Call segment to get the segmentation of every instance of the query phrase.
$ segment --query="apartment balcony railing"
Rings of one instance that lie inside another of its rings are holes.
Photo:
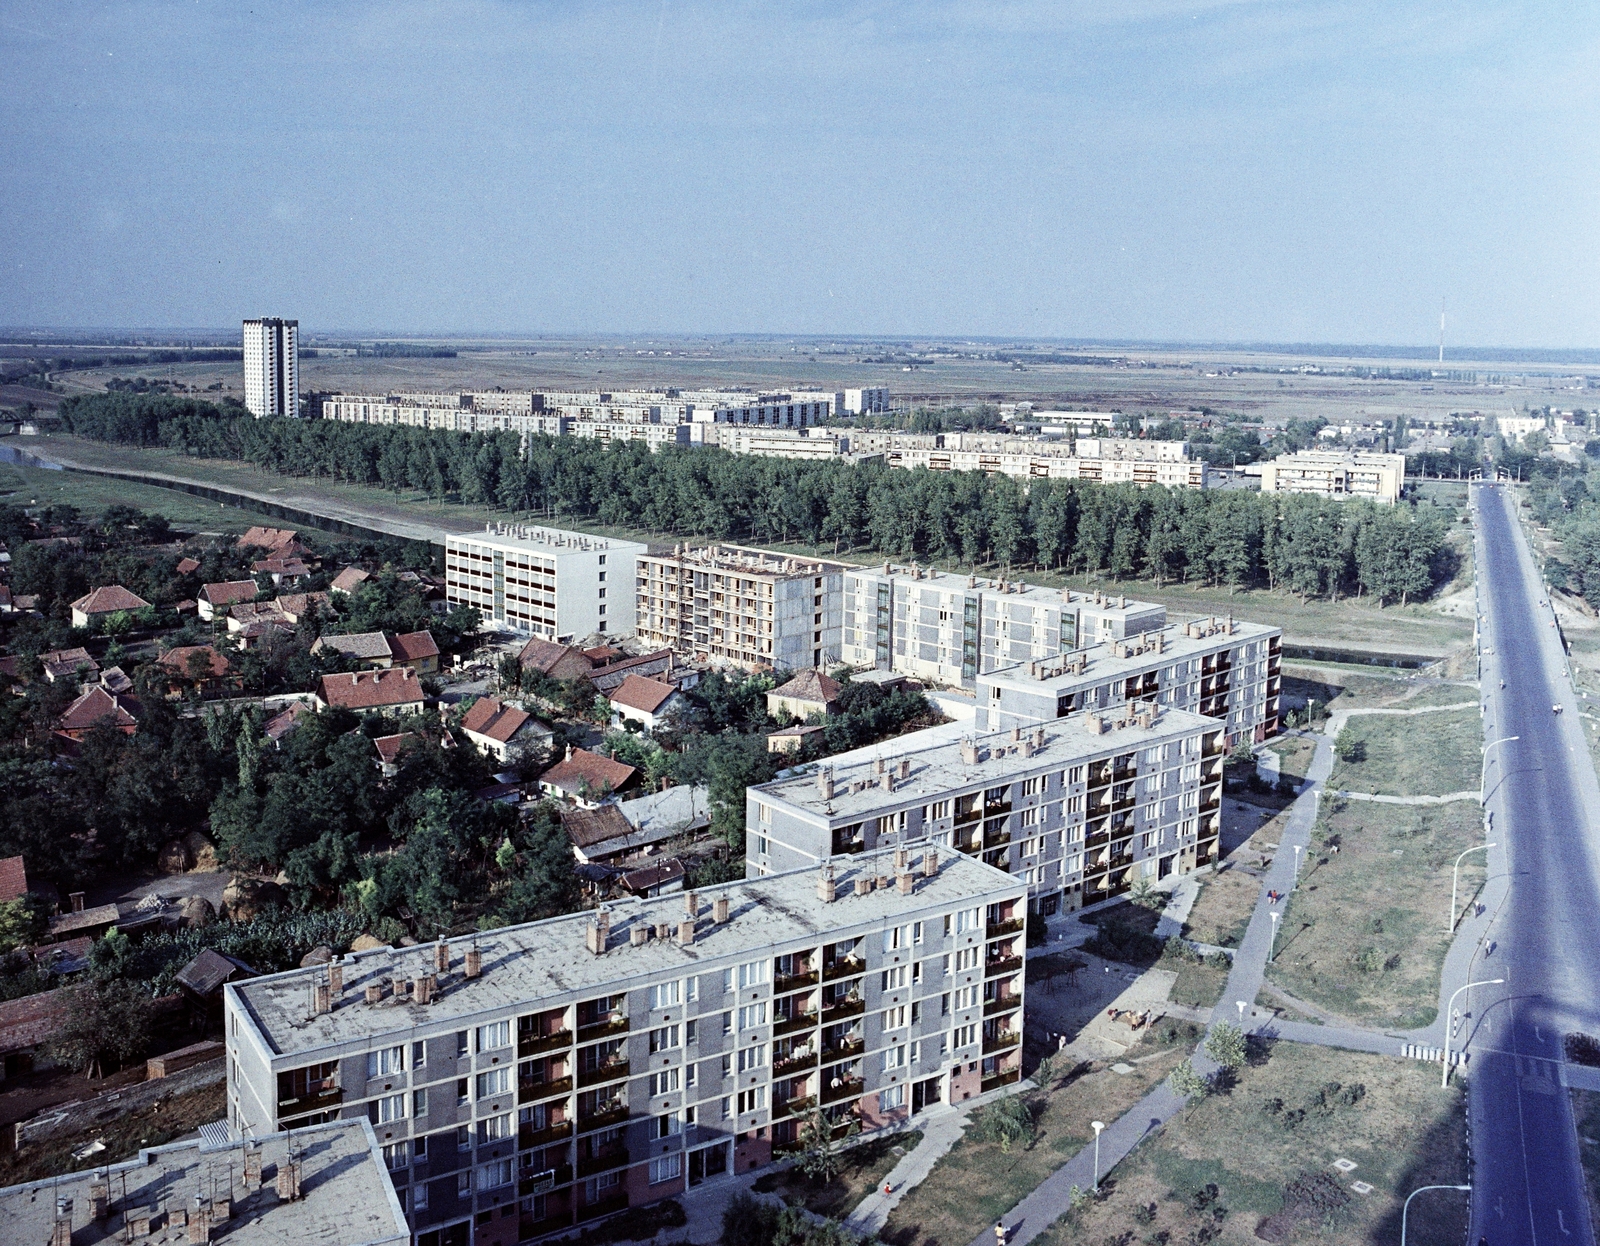
[[[617,1016],[579,1027],[577,1034],[577,1042],[584,1043],[629,1031],[629,1018]]]
[[[819,982],[819,974],[814,970],[788,975],[779,975],[774,978],[773,987],[774,994],[784,994],[815,985]]]
[[[983,1054],[987,1055],[999,1051],[1006,1050],[1017,1045],[1020,1041],[1020,1034],[1015,1031],[1005,1031],[983,1041]]]
[[[980,1084],[980,1093],[985,1093],[1016,1082],[1020,1079],[1020,1068],[1010,1068],[982,1078]]]
[[[618,1101],[610,1101],[607,1105],[589,1114],[580,1113],[578,1123],[579,1131],[587,1131],[607,1127],[625,1122],[628,1118],[629,1112],[627,1105]]]
[[[581,1178],[627,1165],[630,1160],[630,1153],[626,1147],[608,1148],[600,1154],[592,1157],[578,1159],[577,1168],[577,1175]]]
[[[821,1095],[822,1103],[827,1104],[854,1097],[858,1097],[862,1092],[864,1083],[860,1078],[842,1079],[837,1087],[830,1084],[824,1086]]]
[[[600,1066],[588,1069],[580,1069],[577,1084],[581,1087],[588,1087],[624,1078],[629,1075],[629,1062],[625,1060],[609,1062]]]
[[[569,1094],[574,1086],[572,1076],[538,1082],[519,1082],[517,1100],[519,1104],[533,1103]]]
[[[992,939],[1009,934],[1021,932],[1025,929],[1026,922],[1024,918],[1018,917],[1001,922],[988,924],[986,928],[986,938]]]
[[[816,1066],[819,1061],[818,1053],[814,1051],[803,1052],[773,1061],[774,1076],[786,1076],[802,1070],[807,1070]]]
[[[295,1116],[324,1110],[339,1105],[343,1100],[342,1087],[330,1087],[297,1097],[278,1100],[278,1116],[280,1120]]]
[[[537,1194],[547,1193],[559,1186],[566,1185],[572,1181],[573,1174],[572,1165],[562,1165],[550,1170],[521,1178],[518,1182],[518,1193],[521,1198]],[[562,1225],[566,1223],[567,1218],[564,1214],[561,1218]]]
[[[855,975],[864,972],[865,966],[864,958],[853,956],[836,960],[825,965],[823,971],[823,981],[830,981]]]
[[[985,977],[993,977],[1004,973],[1016,971],[1022,967],[1022,957],[1014,955],[992,959],[986,962],[985,971]]]
[[[551,1051],[562,1049],[571,1045],[573,1041],[572,1031],[564,1029],[550,1034],[531,1038],[519,1039],[518,1048],[518,1058],[524,1058]]]
[[[988,1017],[1018,1008],[1021,1004],[1021,995],[1005,995],[984,1002],[983,1016]]]
[[[573,1121],[563,1120],[552,1124],[543,1129],[535,1130],[528,1126],[519,1127],[518,1142],[519,1149],[529,1149],[541,1146],[570,1137],[573,1130]]]
[[[817,1011],[813,1011],[799,1013],[787,1018],[782,1018],[775,1021],[773,1033],[777,1037],[815,1027],[819,1021],[819,1015]]]
[[[849,1039],[836,1045],[823,1047],[821,1054],[824,1061],[831,1062],[859,1055],[864,1046],[863,1040],[858,1037]]]
[[[865,1002],[859,999],[853,1000],[847,999],[822,1010],[821,1019],[824,1023],[830,1023],[861,1014],[865,1011]]]
[[[816,1096],[809,1095],[792,1098],[778,1104],[773,1115],[778,1118],[801,1115],[815,1108],[818,1102]]]

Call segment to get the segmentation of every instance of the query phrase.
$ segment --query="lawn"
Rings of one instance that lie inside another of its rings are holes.
[[[1022,1199],[1047,1176],[1093,1139],[1091,1120],[1113,1120],[1131,1108],[1193,1050],[1188,1026],[1159,1026],[1122,1057],[1135,1069],[1125,1076],[1092,1066],[1070,1072],[1056,1070],[1056,1082],[1037,1115],[1037,1134],[1031,1145],[1014,1147],[1009,1155],[1001,1151],[999,1144],[977,1141],[972,1125],[922,1183],[908,1192],[891,1214],[879,1237],[893,1246],[964,1246]]]
[[[1245,933],[1261,890],[1261,879],[1235,867],[1204,877],[1200,883],[1200,890],[1183,928],[1184,936],[1195,941],[1226,947],[1236,947]]]
[[[1232,1091],[1194,1103],[1133,1152],[1102,1184],[1102,1197],[1063,1217],[1037,1240],[1042,1246],[1078,1246],[1082,1243],[1214,1242],[1215,1246],[1245,1246],[1262,1240],[1285,1243],[1396,1243],[1404,1197],[1421,1185],[1465,1183],[1467,1166],[1463,1092],[1458,1085],[1441,1093],[1428,1065],[1381,1056],[1278,1043],[1262,1064],[1246,1067]],[[1408,1225],[1408,1246],[1458,1246],[1466,1231],[1467,1200],[1460,1194],[1441,1192],[1416,1199]],[[1286,1210],[1286,1187],[1293,1183],[1310,1197],[1295,1210]],[[1355,1165],[1347,1172],[1332,1166],[1340,1158]],[[1365,1193],[1352,1189],[1356,1181],[1373,1187]]]
[[[1481,812],[1474,801],[1429,807],[1393,806],[1329,798],[1314,833],[1311,850],[1281,923],[1276,962],[1268,967],[1268,978],[1291,995],[1363,1024],[1405,1029],[1430,1024],[1436,1016],[1440,967],[1450,939],[1446,929],[1452,863],[1462,850],[1483,843]],[[1468,905],[1484,881],[1483,854],[1473,854],[1461,866],[1461,906]]]
[[[1578,1135],[1580,1155],[1590,1204],[1592,1221],[1600,1222],[1600,1093],[1572,1088],[1569,1092]]]
[[[1417,715],[1367,715],[1350,718],[1345,729],[1359,744],[1360,753],[1350,760],[1336,758],[1328,788],[1396,795],[1439,795],[1477,789],[1482,755],[1482,719],[1476,708],[1468,710],[1431,712]]]
[[[1316,740],[1300,736],[1284,736],[1272,742],[1268,747],[1280,757],[1280,774],[1299,780],[1305,779],[1316,750]]]
[[[878,1187],[902,1156],[916,1147],[924,1135],[919,1131],[911,1131],[860,1143],[845,1153],[845,1166],[829,1183],[819,1185],[806,1176],[797,1166],[781,1169],[758,1178],[753,1187],[758,1193],[779,1193],[790,1205],[801,1205],[814,1214],[838,1220],[847,1217],[867,1194]]]

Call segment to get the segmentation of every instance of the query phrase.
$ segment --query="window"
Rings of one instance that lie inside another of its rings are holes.
[[[921,1001],[916,1001],[911,1004],[911,1010],[910,1019],[912,1024],[916,1024],[920,1022],[921,1018]]]
[[[739,1022],[738,1027],[740,1031],[766,1025],[767,1021],[767,1005],[764,1001],[739,1008]]]
[[[477,1050],[482,1052],[511,1046],[511,1024],[509,1020],[501,1020],[477,1028]]]
[[[738,1110],[740,1115],[750,1112],[762,1110],[766,1107],[767,1099],[767,1089],[764,1085],[747,1091],[740,1092],[738,1096]]]
[[[404,1045],[396,1045],[367,1053],[367,1075],[368,1079],[398,1074],[404,1070]]]
[[[981,949],[977,947],[973,947],[958,950],[955,955],[955,972],[959,973],[976,969],[979,965]]]
[[[691,977],[686,980],[685,999],[691,1002],[698,1001],[699,996],[698,987],[698,977]]]
[[[509,1184],[513,1178],[513,1162],[509,1159],[503,1159],[480,1165],[477,1170],[476,1188],[480,1191],[490,1190]]]
[[[1064,773],[1064,782],[1072,784],[1082,783],[1084,774],[1084,767],[1081,765],[1069,767]]]
[[[585,1196],[586,1202],[595,1202],[602,1196],[603,1192],[611,1189],[620,1184],[623,1173],[621,1169],[588,1178],[585,1183]]]
[[[509,1093],[510,1071],[509,1067],[503,1067],[478,1074],[476,1084],[476,1099],[480,1101],[501,1094]]]
[[[426,1044],[420,1040],[411,1044],[411,1062],[413,1068],[423,1068],[426,1063]]]
[[[394,1171],[406,1167],[410,1161],[410,1141],[402,1141],[396,1143],[384,1145],[382,1151],[385,1164],[389,1171]]]
[[[976,1007],[980,999],[981,989],[977,984],[958,989],[955,993],[955,1008],[959,1011]]]
[[[904,1067],[907,1048],[903,1045],[886,1048],[882,1053],[882,1068],[885,1072]]]
[[[428,1112],[428,1093],[426,1087],[412,1091],[412,1115],[417,1118],[425,1117]]]
[[[906,1025],[906,1008],[903,1004],[884,1010],[881,1016],[882,1028],[887,1031],[900,1028]]]
[[[730,1011],[722,1013],[722,1034],[726,1036],[732,1033],[733,1023],[733,1013]]]
[[[657,1184],[679,1178],[681,1174],[681,1154],[675,1153],[651,1161],[649,1171],[649,1180],[651,1184]]]
[[[879,1112],[887,1112],[901,1108],[904,1104],[904,1085],[898,1085],[879,1092],[878,1096]]]
[[[769,962],[764,959],[743,964],[738,966],[738,984],[740,989],[765,983],[769,980]]]
[[[758,816],[758,821],[762,823],[768,823],[772,822],[771,807],[768,803],[757,802]]]
[[[691,1064],[686,1066],[685,1070],[684,1081],[686,1088],[695,1088],[697,1081],[697,1065]]]
[[[720,1106],[722,1120],[730,1119],[732,1102],[731,1097],[725,1096],[721,1098]]]
[[[912,924],[912,940],[914,944],[921,944],[924,940],[924,924],[921,920]]]
[[[652,1097],[676,1092],[680,1087],[680,1073],[678,1069],[669,1069],[650,1075],[649,1082],[649,1093]]]
[[[649,1006],[651,1010],[655,1010],[679,1005],[681,1001],[681,987],[679,981],[673,981],[649,987]]]
[[[954,1045],[957,1049],[969,1046],[976,1042],[977,1028],[975,1023],[958,1027],[954,1030]]]
[[[677,1048],[681,1045],[680,1040],[680,1027],[675,1024],[656,1028],[650,1032],[649,1040],[649,1051],[653,1053]]]
[[[1030,827],[1035,826],[1038,822],[1038,808],[1026,808],[1021,810],[1018,816],[1018,822],[1021,827]]]
[[[742,1072],[766,1066],[767,1061],[767,1046],[763,1044],[754,1044],[749,1047],[740,1050],[737,1055],[738,1071]]]
[[[685,1043],[695,1043],[697,1036],[697,1022],[694,1020],[690,1020],[685,1023],[684,1036]]]
[[[721,1058],[721,1075],[725,1078],[731,1075],[732,1071],[732,1054],[724,1054]]]
[[[975,907],[958,911],[955,915],[955,932],[959,934],[982,928],[982,914],[980,908]]]
[[[405,1119],[407,1096],[402,1092],[401,1094],[384,1097],[377,1100],[377,1118],[379,1124]]]
[[[922,983],[924,970],[924,962],[918,961],[913,964],[912,969],[912,981],[913,985]]]
[[[469,1035],[468,1031],[463,1030],[456,1033],[455,1037],[456,1041],[456,1054],[457,1058],[462,1058],[469,1054],[469,1048],[468,1043]]]
[[[458,1185],[457,1193],[459,1198],[470,1198],[472,1187],[472,1175],[469,1169],[458,1173],[457,1179]]]
[[[456,1130],[456,1147],[458,1152],[470,1151],[472,1147],[472,1131],[470,1125],[459,1125]]]
[[[1034,777],[1023,780],[1022,785],[1022,794],[1024,797],[1038,794],[1041,791],[1042,777]]]
[[[898,950],[908,945],[909,939],[909,927],[901,926],[888,929],[883,932],[883,950],[886,954],[892,951]]]
[[[923,808],[923,821],[930,821],[943,819],[950,816],[950,800],[944,800],[933,803]]]
[[[482,1118],[477,1123],[477,1140],[480,1145],[500,1140],[512,1135],[512,1116],[508,1113]]]
[[[423,1183],[413,1188],[411,1196],[413,1211],[420,1211],[425,1210],[429,1207],[428,1192],[428,1186]]]
[[[656,1117],[654,1124],[654,1137],[661,1138],[678,1135],[682,1132],[683,1124],[680,1113],[666,1113]]]
[[[907,970],[905,966],[895,966],[883,971],[881,975],[881,990],[885,991],[903,989],[907,980]]]

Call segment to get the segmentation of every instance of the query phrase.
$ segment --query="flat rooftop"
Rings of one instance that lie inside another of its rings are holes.
[[[1200,635],[1190,635],[1186,629],[1192,624],[1174,624],[1121,641],[1102,642],[1053,660],[1021,663],[978,675],[979,682],[1036,694],[1042,689],[1070,690],[1147,670],[1155,660],[1161,664],[1207,654],[1242,643],[1282,634],[1279,627],[1240,621],[1197,621],[1201,624],[1220,624]],[[1071,669],[1052,674],[1070,659],[1083,661],[1083,671],[1075,672]],[[1160,636],[1162,647],[1159,651],[1152,646],[1155,638]]]
[[[643,543],[615,540],[572,531],[535,526],[490,523],[482,530],[446,534],[448,541],[472,542],[512,550],[520,550],[547,555],[553,552],[605,551],[612,548],[642,551],[647,548]]]
[[[670,560],[709,570],[730,572],[746,575],[807,575],[823,571],[831,573],[853,569],[844,563],[748,547],[719,543],[706,546],[676,546],[673,551],[652,555],[658,560]]]
[[[1033,604],[1069,605],[1092,608],[1104,614],[1135,616],[1154,611],[1165,613],[1164,604],[1130,599],[1123,596],[991,579],[911,566],[877,564],[847,567],[854,574],[895,577],[909,586],[919,584],[945,592],[962,593],[974,591]]]
[[[230,985],[271,1052],[285,1057],[370,1041],[374,1035],[414,1029],[418,1035],[464,1028],[480,1019],[538,1007],[541,1000],[617,992],[733,958],[774,954],[771,949],[825,941],[844,928],[887,921],[915,908],[958,906],[1022,888],[1020,881],[975,859],[944,851],[935,877],[918,876],[914,899],[889,886],[861,896],[853,894],[854,878],[893,874],[892,852],[863,854],[834,863],[839,897],[830,904],[818,898],[816,870],[809,868],[725,884],[699,893],[700,911],[693,943],[653,938],[640,947],[630,946],[631,930],[668,923],[675,932],[686,915],[684,893],[609,902],[610,934],[607,953],[598,957],[587,950],[586,931],[595,914],[589,910],[450,941],[451,969],[441,978],[432,1003],[421,1006],[387,994],[377,1006],[363,1002],[367,984],[388,985],[392,977],[412,978],[433,972],[434,945],[380,949],[345,956],[343,991],[331,1013],[311,1014],[312,986],[326,980],[326,968],[298,969]],[[482,955],[482,976],[467,980],[462,973],[464,953],[475,942]],[[719,925],[712,920],[713,900],[726,895],[731,902],[730,921]]]
[[[276,1191],[276,1176],[289,1157],[290,1135],[276,1134],[250,1140],[261,1148],[262,1180],[258,1188],[244,1184],[245,1141],[212,1146],[193,1141],[142,1150],[137,1158],[0,1190],[0,1242],[49,1244],[60,1200],[68,1200],[74,1246],[125,1241],[125,1217],[155,1216],[150,1234],[131,1239],[150,1246],[173,1246],[188,1242],[187,1218],[195,1212],[197,1196],[209,1200],[232,1199],[230,1218],[218,1221],[214,1236],[238,1246],[300,1246],[308,1242],[336,1242],[343,1246],[384,1246],[410,1243],[410,1232],[365,1119],[297,1129],[292,1136],[294,1156],[301,1167],[300,1198],[281,1202]],[[91,1185],[103,1179],[108,1183],[111,1215],[100,1221],[92,1219]]]
[[[888,805],[909,805],[946,796],[954,790],[1012,781],[1017,775],[1083,761],[1086,757],[1132,751],[1206,730],[1222,730],[1219,721],[1185,711],[1158,708],[1150,727],[1141,726],[1131,715],[1080,713],[1044,725],[1042,746],[1035,744],[1030,757],[1019,754],[1009,731],[967,737],[976,747],[974,762],[963,757],[968,740],[922,744],[916,751],[892,752],[895,741],[885,742],[882,760],[895,779],[892,792],[883,791],[877,771],[878,758],[864,755],[869,750],[859,750],[817,763],[818,767],[749,790],[817,816],[818,822],[843,823],[873,815]],[[817,769],[832,767],[833,795],[825,798],[818,784]],[[901,779],[896,767],[909,760],[909,776]],[[1097,718],[1105,729],[1096,734],[1090,724]],[[1022,741],[1037,740],[1035,732],[1023,733]]]

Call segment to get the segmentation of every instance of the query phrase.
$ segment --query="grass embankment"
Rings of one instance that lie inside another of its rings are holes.
[[[1483,744],[1481,716],[1476,708],[1456,711],[1447,710],[1413,715],[1364,715],[1350,718],[1344,729],[1357,744],[1355,756],[1336,760],[1328,788],[1392,795],[1440,795],[1477,789]]]
[[[801,1206],[814,1214],[838,1220],[847,1217],[868,1194],[879,1187],[901,1157],[919,1144],[923,1136],[919,1130],[860,1143],[845,1153],[845,1164],[830,1182],[819,1185],[797,1167],[785,1168],[759,1177],[752,1188],[759,1193],[778,1193],[788,1204]]]
[[[1198,942],[1225,947],[1237,947],[1244,935],[1260,893],[1262,879],[1235,867],[1200,878],[1198,894],[1181,931],[1185,937]]]
[[[1430,1024],[1437,1014],[1440,969],[1452,936],[1446,931],[1451,866],[1459,852],[1483,842],[1481,813],[1475,801],[1436,806],[1396,806],[1329,798],[1314,833],[1310,852],[1280,925],[1276,961],[1267,968],[1267,980],[1294,996],[1363,1024],[1404,1029]],[[1485,879],[1482,854],[1473,854],[1461,865],[1461,908],[1471,903]]]
[[[158,1146],[198,1130],[201,1125],[222,1119],[227,1112],[225,1085],[221,1084],[170,1097],[84,1133],[54,1138],[0,1154],[0,1185],[12,1185],[41,1179],[64,1172],[97,1167],[136,1155],[141,1148]],[[78,1161],[72,1158],[72,1151],[97,1139],[105,1141],[105,1149]]]
[[[1066,1215],[1037,1240],[1041,1246],[1077,1246],[1081,1243],[1209,1243],[1242,1245],[1266,1242],[1398,1242],[1403,1198],[1420,1185],[1465,1183],[1467,1172],[1463,1094],[1459,1083],[1441,1094],[1429,1066],[1379,1056],[1278,1043],[1262,1065],[1244,1068],[1234,1089],[1191,1105],[1149,1138],[1102,1182],[1103,1196]],[[1407,1243],[1458,1246],[1466,1231],[1467,1200],[1460,1194],[1440,1192],[1416,1199],[1408,1223]],[[1356,1164],[1348,1173],[1332,1166],[1341,1158]],[[1352,1188],[1357,1181],[1373,1187],[1364,1194]]]
[[[963,1246],[990,1226],[1093,1138],[1092,1119],[1111,1121],[1124,1114],[1191,1052],[1199,1030],[1180,1024],[1162,1024],[1121,1057],[1134,1065],[1134,1072],[1121,1076],[1095,1064],[1069,1073],[1057,1069],[1058,1084],[1046,1096],[1036,1118],[1037,1134],[1031,1145],[1016,1144],[1008,1155],[995,1143],[977,1141],[973,1124],[921,1184],[908,1192],[890,1216],[879,1238],[896,1246]]]

